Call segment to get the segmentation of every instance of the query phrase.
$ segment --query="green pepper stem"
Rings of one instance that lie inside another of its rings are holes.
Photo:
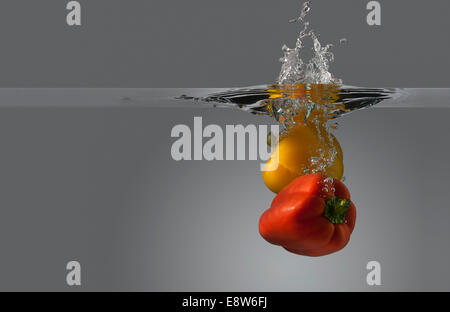
[[[345,222],[347,212],[350,207],[350,200],[348,199],[340,199],[336,197],[334,197],[327,201],[326,206],[324,213],[324,215],[328,220],[334,224],[341,224]]]

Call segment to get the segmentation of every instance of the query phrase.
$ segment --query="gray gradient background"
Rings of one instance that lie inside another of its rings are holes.
[[[70,27],[65,24],[67,0],[2,0],[0,4],[0,34],[2,48],[0,52],[0,87],[226,87],[271,83],[277,77],[280,66],[281,46],[285,43],[293,47],[299,29],[286,21],[299,15],[301,1],[235,0],[80,0],[83,11],[81,27]],[[382,27],[369,27],[366,22],[366,0],[314,0],[310,20],[324,42],[338,43],[340,38],[346,37],[349,44],[335,48],[336,62],[333,66],[333,72],[348,84],[371,86],[420,87],[448,87],[450,83],[448,76],[450,43],[448,32],[450,28],[450,2],[443,0],[408,0],[382,1]]]
[[[176,123],[192,124],[193,116],[203,116],[205,123],[230,124],[269,123],[273,120],[230,110],[131,107],[127,108],[98,108],[2,107],[0,117],[0,243],[1,249],[0,290],[152,290],[201,291],[396,290],[450,290],[448,182],[450,149],[448,143],[450,110],[377,108],[360,111],[343,118],[337,135],[344,150],[345,175],[358,211],[357,225],[349,245],[341,252],[322,258],[300,257],[268,244],[257,233],[258,218],[269,205],[274,195],[264,187],[256,161],[176,162],[170,158],[170,130]],[[284,21],[296,15],[299,1],[285,1],[284,5],[271,1],[84,1],[84,26],[76,30],[64,26],[64,1],[38,1],[8,0],[0,4],[0,31],[2,38],[0,87],[215,87],[253,85],[272,81],[277,74],[281,43],[294,41],[298,30]],[[335,72],[349,84],[375,86],[448,87],[449,18],[450,4],[444,1],[404,1],[383,1],[383,26],[376,30],[365,25],[365,1],[315,1],[312,22],[325,39],[349,38],[349,45],[336,49]],[[72,259],[82,264],[82,288],[71,288],[65,285],[65,264]],[[366,265],[371,259],[381,262],[383,287],[366,286]]]
[[[198,161],[174,162],[170,155],[170,130],[174,124],[192,124],[194,116],[203,116],[204,123],[230,124],[267,123],[271,120],[232,110],[143,108],[61,108],[3,108],[0,117],[0,141],[2,145],[0,168],[1,207],[0,242],[2,248],[0,290],[77,290],[65,286],[65,263],[70,260],[80,260],[83,271],[83,290],[124,290],[231,291],[272,290],[276,291],[323,290],[449,290],[450,270],[448,189],[449,159],[448,137],[450,109],[375,109],[359,111],[343,118],[337,135],[344,151],[346,181],[358,210],[357,225],[349,245],[342,252],[321,258],[310,258],[294,255],[267,243],[259,236],[257,226],[260,215],[269,205],[274,195],[263,185],[258,161]],[[381,262],[383,287],[366,286],[366,264],[370,259]]]

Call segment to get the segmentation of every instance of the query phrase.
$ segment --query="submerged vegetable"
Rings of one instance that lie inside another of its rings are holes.
[[[333,178],[340,180],[343,175],[343,157],[342,150],[339,143],[333,134],[327,132],[321,127],[317,127],[306,124],[304,125],[300,124],[290,130],[287,136],[281,138],[280,142],[273,152],[262,173],[265,184],[273,192],[278,193],[297,177],[316,171]]]
[[[342,182],[317,174],[310,174],[297,178],[278,194],[274,199],[269,209],[264,212],[260,219],[259,230],[262,237],[272,244],[279,245],[293,253],[309,256],[323,256],[341,250],[348,243],[355,224],[356,216],[356,209],[350,198],[350,193]]]

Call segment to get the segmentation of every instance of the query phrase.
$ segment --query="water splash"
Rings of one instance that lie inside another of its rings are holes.
[[[282,64],[277,83],[261,87],[241,89],[233,89],[226,92],[211,94],[205,97],[192,97],[184,95],[179,98],[212,103],[218,105],[229,106],[233,104],[240,108],[256,113],[266,113],[273,117],[281,124],[280,145],[285,137],[307,134],[314,138],[311,144],[302,147],[309,156],[306,163],[302,164],[299,172],[293,174],[300,175],[311,173],[319,173],[341,179],[343,172],[342,157],[342,150],[332,131],[337,125],[330,120],[349,111],[370,106],[390,97],[396,91],[385,89],[373,89],[355,88],[344,86],[342,80],[334,77],[329,70],[330,65],[334,60],[334,56],[331,50],[333,44],[322,45],[306,18],[311,8],[311,2],[307,1],[303,5],[299,17],[290,21],[302,25],[294,49],[284,45],[282,49],[284,54],[280,60]],[[312,57],[306,61],[304,57],[307,40],[312,40]],[[345,44],[347,40],[342,38],[339,44]]]
[[[300,174],[313,173],[330,174],[335,168],[336,164],[342,161],[338,156],[339,152],[337,148],[339,144],[331,133],[332,125],[328,122],[333,116],[342,86],[342,80],[334,77],[329,70],[330,65],[334,60],[334,55],[331,51],[333,44],[322,45],[306,18],[311,9],[311,1],[306,1],[303,6],[299,17],[290,21],[301,24],[301,29],[294,48],[290,48],[284,45],[282,49],[284,54],[280,60],[282,64],[280,73],[277,81],[281,88],[290,92],[292,96],[272,96],[269,106],[274,117],[283,125],[285,130],[282,136],[289,136],[290,130],[299,127],[309,127],[317,136],[318,145],[322,147],[312,152],[308,164],[304,165]],[[311,40],[313,55],[306,62],[303,58],[306,40]],[[346,43],[346,39],[341,39],[340,44]]]
[[[197,96],[194,89],[190,90],[193,94],[185,94],[175,97],[177,99],[191,101],[195,103],[203,103],[212,107],[227,108],[234,108],[258,115],[271,115],[281,122],[281,116],[273,113],[282,112],[283,101],[288,102],[294,100],[296,96],[301,97],[298,90],[303,88],[304,85],[291,86],[290,89],[280,85],[263,85],[243,88],[233,88],[210,93],[206,92],[201,93],[197,91]],[[322,98],[328,107],[330,119],[334,119],[352,112],[358,110],[371,107],[383,101],[392,99],[397,101],[409,95],[403,89],[375,88],[364,88],[349,86],[342,86],[330,95],[324,96],[325,92],[317,92],[322,94]],[[310,85],[308,89],[317,89],[319,85]],[[331,86],[324,85],[324,89]],[[333,123],[332,128],[337,127]]]
[[[330,51],[333,46],[332,44],[322,45],[314,31],[310,28],[310,24],[306,19],[308,13],[311,9],[311,1],[306,1],[303,5],[299,18],[290,20],[290,22],[295,22],[300,24],[302,28],[297,39],[296,44],[294,48],[289,48],[286,44],[282,48],[284,55],[280,60],[282,64],[281,71],[278,78],[278,83],[282,85],[287,84],[342,84],[341,80],[333,77],[329,70],[330,63],[334,61],[334,54]],[[304,51],[306,39],[311,39],[313,44],[313,55],[309,61],[305,62],[302,57],[302,52]]]

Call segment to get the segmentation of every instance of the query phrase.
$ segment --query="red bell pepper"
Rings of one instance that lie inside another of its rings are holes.
[[[279,245],[291,252],[302,255],[311,256],[323,256],[338,251],[345,247],[354,228],[356,217],[356,209],[350,198],[350,193],[346,187],[341,181],[316,174],[308,174],[294,180],[275,197],[269,209],[264,212],[260,219],[259,230],[262,237],[272,244]]]

